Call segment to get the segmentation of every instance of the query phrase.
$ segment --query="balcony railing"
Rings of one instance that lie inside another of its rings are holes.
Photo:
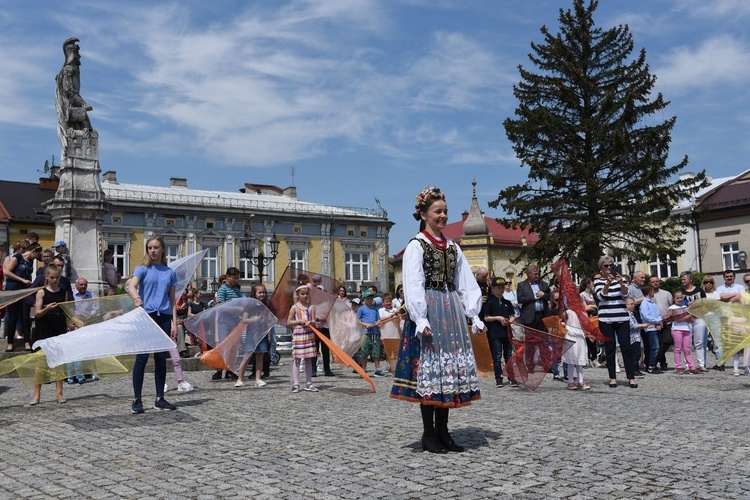
[[[220,195],[213,197],[191,194],[167,193],[130,190],[104,187],[108,200],[116,201],[153,204],[154,203],[171,203],[181,205],[243,209],[250,209],[256,211],[261,211],[299,214],[334,215],[351,215],[384,218],[388,215],[381,209],[332,206],[298,202],[243,199],[235,197],[224,197]]]

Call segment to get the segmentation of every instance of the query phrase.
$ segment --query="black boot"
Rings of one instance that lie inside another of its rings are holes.
[[[424,430],[421,442],[423,451],[425,450],[431,453],[446,454],[448,451],[443,445],[435,433],[434,420],[435,411],[434,407],[428,405],[420,404],[421,413],[422,417]]]
[[[435,411],[435,424],[437,437],[443,446],[452,452],[464,452],[465,448],[456,444],[450,435],[448,429],[448,420],[449,408],[437,408]]]

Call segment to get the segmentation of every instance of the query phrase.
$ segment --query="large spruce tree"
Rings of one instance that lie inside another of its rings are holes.
[[[508,216],[498,220],[507,226],[527,227],[536,232],[541,240],[532,247],[526,247],[521,257],[545,264],[561,256],[567,258],[576,272],[588,273],[595,269],[598,258],[606,252],[619,253],[623,258],[646,259],[653,255],[679,254],[685,225],[690,223],[690,215],[675,215],[672,208],[681,200],[688,199],[705,185],[705,171],[691,179],[675,180],[676,175],[687,165],[687,157],[673,167],[666,164],[675,116],[660,123],[662,112],[669,104],[660,93],[652,95],[656,78],[649,71],[644,50],[631,59],[634,45],[628,27],[620,25],[606,30],[595,26],[593,15],[598,5],[597,1],[574,0],[573,9],[559,12],[560,32],[554,35],[543,25],[544,44],[532,43],[529,58],[539,71],[533,73],[519,66],[522,81],[513,88],[519,103],[514,116],[503,123],[522,167],[529,167],[528,181],[505,188],[490,205],[503,208]]]

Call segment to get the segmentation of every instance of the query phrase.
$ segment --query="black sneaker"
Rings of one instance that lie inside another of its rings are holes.
[[[332,377],[336,375],[331,371],[329,370],[324,372],[324,376],[328,377]]]
[[[157,400],[155,400],[154,407],[154,409],[161,410],[169,411],[176,410],[176,406],[168,402],[163,398]]]
[[[660,367],[662,371],[667,371],[668,369],[668,365],[666,363],[662,363]]]
[[[141,399],[133,401],[131,409],[133,415],[134,414],[140,414],[144,413],[144,410],[143,405]]]
[[[222,378],[222,372],[223,371],[219,370],[212,375],[212,380],[216,381],[217,380],[221,380]]]
[[[635,377],[642,377],[640,378],[644,377],[644,375],[643,373],[639,371],[635,371],[634,374]]]
[[[711,369],[715,370],[720,371],[725,371],[725,366],[723,365],[716,365]]]

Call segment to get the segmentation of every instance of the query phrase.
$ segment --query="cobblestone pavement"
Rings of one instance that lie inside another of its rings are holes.
[[[182,498],[463,498],[748,498],[750,494],[749,464],[750,448],[750,376],[733,377],[729,372],[677,376],[673,371],[640,379],[638,389],[630,389],[622,379],[618,388],[607,387],[606,369],[586,369],[591,391],[571,391],[549,376],[536,391],[495,387],[490,379],[482,379],[483,399],[470,407],[450,412],[454,440],[469,447],[464,454],[433,455],[420,451],[421,422],[417,405],[388,398],[392,378],[376,379],[377,394],[362,394],[367,385],[348,369],[336,368],[337,378],[317,377],[321,392],[292,394],[288,363],[274,370],[266,388],[234,388],[232,381],[210,381],[210,371],[188,372],[186,378],[198,387],[193,393],[167,392],[167,399],[179,407],[173,413],[147,409],[144,415],[130,415],[131,387],[129,378],[64,387],[68,404],[56,404],[53,386],[44,386],[41,405],[28,407],[32,392],[16,379],[0,379],[0,438],[5,467],[0,475],[0,497],[73,498],[159,497]],[[152,401],[153,377],[146,375],[144,403]],[[169,373],[168,382],[175,386],[174,374]]]

